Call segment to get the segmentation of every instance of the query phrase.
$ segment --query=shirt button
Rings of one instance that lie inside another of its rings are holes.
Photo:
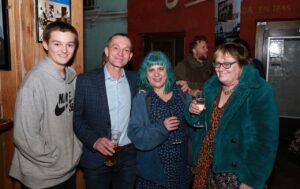
[[[235,167],[233,168],[237,167],[237,164],[234,162],[232,162],[231,165],[231,167]]]
[[[231,143],[236,144],[237,142],[238,141],[234,138],[232,138],[231,141]]]

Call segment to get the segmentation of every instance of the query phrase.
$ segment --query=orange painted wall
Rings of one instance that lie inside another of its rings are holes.
[[[185,51],[187,54],[188,50],[188,45],[193,36],[199,34],[207,35],[208,40],[209,56],[211,57],[215,47],[215,35],[214,0],[208,0],[190,7],[186,7],[183,5],[194,0],[178,0],[178,3],[174,9],[170,10],[165,6],[165,1],[171,2],[175,0],[154,0],[150,1],[138,0],[128,0],[128,31],[134,45],[134,55],[132,60],[133,68],[137,69],[139,64],[143,58],[143,41],[139,34],[146,32],[186,32]],[[256,29],[256,21],[265,20],[277,20],[300,19],[300,0],[242,0],[241,11],[241,27],[240,36],[248,41],[254,52]]]

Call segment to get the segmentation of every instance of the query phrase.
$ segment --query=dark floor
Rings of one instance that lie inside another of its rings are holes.
[[[268,182],[268,189],[300,189],[300,156],[295,156],[288,151],[288,148],[290,144],[294,134],[296,130],[300,128],[300,126],[299,122],[291,124],[285,123],[286,122],[282,123],[281,122],[280,131],[280,140],[278,149],[277,158],[274,167],[273,172]]]
[[[273,172],[269,180],[268,187],[269,185],[268,189],[300,189],[300,156],[296,157],[291,155],[288,151],[288,149],[289,143],[285,141],[281,141],[279,145],[279,147],[276,161],[274,167]]]

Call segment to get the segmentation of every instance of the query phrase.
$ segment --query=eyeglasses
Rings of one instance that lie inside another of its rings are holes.
[[[213,62],[213,66],[216,68],[221,68],[219,67],[223,66],[223,68],[228,69],[232,66],[231,65],[236,63],[238,62],[235,61],[231,62],[227,62],[221,63],[217,62]]]

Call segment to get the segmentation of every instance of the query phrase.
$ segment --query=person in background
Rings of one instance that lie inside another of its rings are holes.
[[[46,27],[43,33],[43,40],[42,44],[47,56],[36,64],[25,76],[20,86],[19,91],[17,96],[14,120],[14,140],[15,146],[14,155],[9,175],[19,180],[22,184],[23,189],[33,188],[72,189],[76,188],[76,184],[75,171],[81,155],[81,143],[76,137],[73,130],[73,113],[75,89],[75,83],[76,73],[72,68],[67,66],[74,56],[78,45],[78,34],[75,28],[68,23],[60,22],[53,22]]]
[[[83,154],[81,158],[80,164],[85,174],[85,180],[87,189],[107,189],[111,188],[126,189],[134,188],[136,172],[136,150],[127,135],[127,129],[129,121],[131,106],[131,100],[136,92],[136,73],[123,69],[133,55],[132,50],[132,44],[127,34],[121,33],[116,33],[108,39],[104,52],[106,56],[105,60],[106,62],[102,68],[79,75],[76,84],[76,88],[74,112],[74,131],[83,144]],[[114,148],[114,144],[110,141],[109,137],[112,130],[116,130],[121,132],[119,143],[118,151]],[[107,167],[104,162],[108,156],[112,156],[114,153],[118,162],[112,167]]]
[[[181,91],[180,87],[176,85],[174,72],[172,71],[170,62],[164,53],[157,51],[151,51],[145,58],[140,67],[138,74],[138,86],[141,91],[134,97],[130,121],[128,129],[128,135],[137,150],[137,177],[136,188],[141,189],[157,189],[161,188],[170,189],[185,189],[189,188],[191,177],[191,170],[188,165],[188,133],[185,125],[184,114],[185,103],[190,101],[191,97]]]
[[[232,42],[242,45],[245,49],[245,56],[249,58],[250,60],[250,64],[252,64],[258,71],[260,75],[263,79],[266,79],[266,73],[263,65],[261,61],[255,58],[250,58],[252,57],[251,52],[250,46],[249,46],[248,42],[240,38],[236,39]]]
[[[199,110],[195,100],[190,104],[189,109],[186,113],[186,119],[191,125],[198,121],[203,123],[206,122],[207,127],[197,129],[195,140],[195,155],[194,153],[196,167],[193,188],[197,189],[216,188],[263,189],[268,178],[271,173],[277,150],[279,133],[279,120],[275,96],[272,87],[263,79],[259,75],[253,66],[248,64],[248,60],[244,55],[244,48],[237,44],[233,43],[227,43],[218,47],[214,54],[214,64],[216,75],[212,76],[206,83],[203,89],[203,93],[205,98],[205,109],[202,111]]]
[[[209,79],[213,74],[214,73],[214,69],[210,61],[207,60],[207,55],[208,51],[207,44],[207,39],[206,37],[202,35],[198,35],[193,38],[189,45],[190,51],[188,55],[186,55],[184,59],[176,65],[174,71],[179,84],[184,84],[184,82],[186,82],[190,89],[189,90],[189,94],[193,96],[197,96],[196,95],[202,88],[205,81]]]

